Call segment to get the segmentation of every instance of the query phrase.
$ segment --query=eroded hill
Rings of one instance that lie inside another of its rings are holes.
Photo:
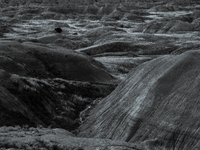
[[[164,149],[162,148],[171,149],[194,149],[199,147],[199,135],[198,131],[199,117],[199,80],[200,74],[199,65],[200,55],[199,51],[192,51],[190,52],[186,52],[178,56],[168,55],[155,59],[147,63],[144,63],[133,70],[131,72],[128,76],[109,96],[101,101],[91,112],[86,122],[81,128],[81,132],[79,135],[86,137],[90,137],[107,138],[129,142],[141,142],[146,148],[153,149]]]
[[[6,41],[1,42],[0,55],[1,58],[0,63],[0,71],[1,91],[0,95],[1,119],[0,126],[7,125],[25,125],[34,126],[41,125],[46,126],[61,127],[70,130],[76,130],[80,123],[79,113],[96,98],[100,98],[105,96],[115,88],[115,84],[112,84],[113,77],[112,77],[101,63],[97,62],[88,56],[68,50],[56,49],[42,46],[27,44],[22,44],[17,42]]]

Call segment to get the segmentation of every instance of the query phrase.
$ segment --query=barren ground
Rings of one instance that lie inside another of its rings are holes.
[[[108,126],[101,122],[99,126],[90,125],[106,118],[100,113],[110,105],[108,100],[112,101],[113,108],[120,112],[123,104],[118,96],[120,90],[128,85],[141,87],[135,83],[128,83],[128,79],[131,78],[130,72],[145,70],[145,66],[161,58],[168,58],[178,56],[185,52],[200,49],[200,4],[195,1],[178,3],[174,1],[170,2],[165,1],[161,2],[135,2],[131,3],[107,4],[96,2],[93,4],[70,4],[63,5],[62,1],[55,3],[46,2],[40,3],[34,3],[30,1],[24,3],[12,0],[8,2],[1,1],[0,16],[0,124],[0,149],[39,149],[43,150],[48,149],[56,150],[69,149],[85,150],[102,149],[112,149],[116,150],[127,149],[173,149],[168,147],[160,145],[156,147],[154,141],[153,146],[147,142],[154,139],[143,138],[137,141],[134,136],[128,140],[120,139],[121,135],[117,135],[112,129],[108,130]],[[55,31],[56,28],[62,28],[61,34]],[[182,146],[184,150],[193,146]],[[85,129],[88,125],[95,130]],[[97,118],[92,118],[84,120],[89,116],[94,116]],[[122,128],[123,132],[129,132],[127,126],[127,130]],[[101,111],[91,114],[91,110],[96,111]],[[111,114],[115,118],[119,114]],[[132,108],[140,108],[134,105]],[[83,136],[77,138],[77,134]],[[108,109],[105,114],[112,110]],[[128,110],[131,115],[131,108]],[[94,129],[99,129],[99,133]],[[134,75],[141,74],[136,72]],[[122,103],[117,106],[118,102]],[[144,65],[143,69],[140,65]],[[154,79],[154,75],[150,76]],[[88,134],[90,138],[86,138]],[[155,71],[155,74],[160,74]],[[123,133],[127,135],[130,133]],[[114,89],[118,86],[117,90]]]

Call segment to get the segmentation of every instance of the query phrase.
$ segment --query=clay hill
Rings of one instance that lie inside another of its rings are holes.
[[[103,138],[139,143],[143,145],[145,149],[178,149],[185,150],[199,148],[199,117],[200,119],[199,110],[199,96],[200,60],[200,55],[199,51],[189,51],[191,52],[186,52],[180,55],[166,55],[153,60],[147,63],[142,64],[130,72],[128,76],[111,94],[100,102],[91,112],[85,123],[81,128],[80,136],[88,137]]]
[[[104,97],[114,89],[115,85],[108,83],[110,81],[114,79],[107,71],[103,65],[88,56],[72,51],[52,48],[35,44],[31,46],[31,43],[20,43],[12,41],[2,41],[0,49],[0,83],[1,81],[0,90],[0,126],[8,125],[6,126],[23,125],[36,126],[38,125],[60,127],[70,130],[75,130],[79,125],[79,113],[96,98]],[[107,81],[107,84],[103,83]]]
[[[48,47],[44,45],[40,45],[31,43],[26,43],[26,42],[22,44],[18,42],[8,41],[2,41],[0,49],[1,59],[1,63],[0,68],[10,73],[19,75],[24,76],[36,77],[37,78],[59,77],[64,79],[82,81],[105,82],[114,78],[108,73],[103,65],[90,57],[86,55],[74,52],[74,51],[64,49],[56,47]]]

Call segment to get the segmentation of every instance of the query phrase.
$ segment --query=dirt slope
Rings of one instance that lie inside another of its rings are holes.
[[[65,80],[60,78],[40,79],[29,77],[20,76],[15,74],[10,74],[4,70],[0,70],[0,109],[0,126],[7,126],[24,125],[33,126],[42,125],[46,127],[48,126],[64,128],[68,130],[75,130],[79,125],[79,113],[84,110],[86,106],[90,104],[94,99],[104,97],[110,93],[115,87],[114,85],[83,82]]]
[[[151,149],[155,148],[162,149],[180,149],[185,150],[199,148],[199,140],[200,136],[198,131],[200,120],[199,110],[200,106],[199,100],[200,81],[199,83],[200,73],[200,51],[190,51],[177,56],[173,55],[166,55],[143,64],[139,66],[129,74],[125,81],[124,81],[107,97],[98,104],[91,112],[85,124],[81,128],[80,136],[108,138],[130,142],[141,142],[147,148]]]
[[[18,74],[19,75],[35,77],[39,78],[54,77],[58,77],[66,79],[84,81],[105,82],[114,78],[107,72],[102,64],[89,57],[89,56],[74,52],[69,50],[56,47],[51,48],[46,46],[42,46],[38,44],[28,43],[23,43],[23,44],[16,42],[6,41],[4,42],[0,42],[1,45],[0,50],[0,57],[2,58],[0,61],[0,69],[4,69],[10,73]]]
[[[0,56],[0,126],[8,125],[12,126],[17,125],[23,125],[36,126],[40,124],[46,127],[49,126],[65,128],[69,130],[73,130],[79,126],[79,113],[96,98],[103,97],[111,92],[116,86],[108,83],[106,84],[103,82],[110,82],[113,78],[107,71],[102,64],[87,56],[73,51],[56,47],[50,47],[38,44],[28,43],[21,43],[13,41],[0,41]]]
[[[63,129],[55,128],[55,129],[36,127],[38,128],[27,128],[25,125],[22,129],[18,126],[14,127],[1,127],[0,130],[0,149],[3,150],[12,150],[26,149],[33,150],[39,149],[46,150],[92,150],[96,149],[113,150],[120,150],[124,149],[129,150],[142,150],[136,144],[124,142],[108,140],[108,139],[83,138],[81,138],[76,137],[71,133]]]

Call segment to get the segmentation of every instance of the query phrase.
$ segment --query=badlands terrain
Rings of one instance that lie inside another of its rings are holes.
[[[0,7],[0,142],[0,150],[20,150],[24,149],[31,150],[200,150],[200,39],[200,1],[188,0],[144,0],[114,1],[98,0],[94,1],[68,0],[0,0]]]

